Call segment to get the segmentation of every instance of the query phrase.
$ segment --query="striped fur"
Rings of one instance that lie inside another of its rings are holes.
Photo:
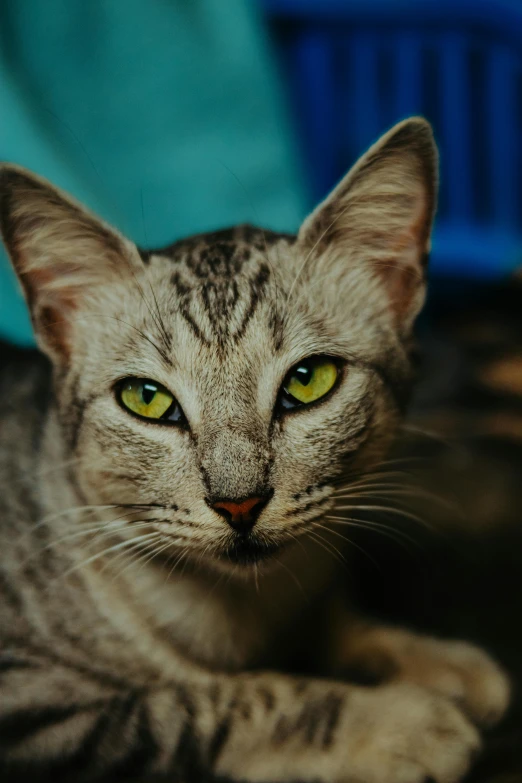
[[[27,298],[42,355],[8,352],[0,381],[0,516],[2,545],[0,559],[0,779],[103,780],[163,774],[171,781],[362,781],[369,783],[455,782],[463,776],[480,741],[474,724],[497,722],[508,703],[508,684],[500,669],[481,650],[370,624],[336,602],[335,535],[324,519],[338,504],[338,482],[357,482],[382,459],[400,422],[411,379],[411,327],[424,299],[424,269],[436,196],[436,152],[428,124],[415,118],[396,127],[374,145],[294,238],[244,227],[182,241],[163,251],[142,251],[49,184],[11,165],[0,172],[0,223],[5,242]],[[283,415],[277,408],[279,388],[290,366],[312,354],[334,355],[343,367],[341,383],[322,403]],[[184,427],[145,422],[127,414],[116,402],[113,386],[128,375],[155,379],[171,390],[185,411]],[[323,662],[323,677],[362,659],[386,658],[389,679],[377,688],[284,674],[300,656]],[[270,498],[251,533],[239,535],[210,507],[212,497],[239,499],[262,494]],[[323,639],[313,632],[314,620],[333,611]]]

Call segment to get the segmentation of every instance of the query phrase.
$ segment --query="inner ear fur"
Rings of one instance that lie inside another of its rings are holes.
[[[438,154],[431,127],[423,118],[411,118],[395,126],[367,151],[331,193],[304,222],[299,233],[299,241],[307,253],[313,256],[327,256],[336,263],[346,264],[347,268],[355,264],[365,264],[383,283],[393,312],[401,328],[408,329],[423,302],[425,273],[430,244],[430,235],[436,207],[438,184]]]
[[[37,338],[42,348],[51,355],[68,353],[68,339],[67,320],[98,287],[122,276],[131,267],[139,265],[139,256],[134,245],[114,229],[86,209],[69,196],[41,178],[17,166],[6,164],[0,167],[0,229],[6,248],[27,300]]]

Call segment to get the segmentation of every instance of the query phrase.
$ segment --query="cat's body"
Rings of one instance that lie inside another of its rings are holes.
[[[5,778],[91,779],[162,772],[173,780],[306,780],[414,783],[430,776],[439,783],[450,783],[462,777],[480,740],[454,698],[477,723],[499,718],[508,700],[507,680],[485,654],[469,646],[435,641],[360,621],[336,597],[335,551],[346,544],[327,520],[383,457],[400,420],[410,385],[410,328],[423,300],[423,271],[436,190],[435,155],[428,126],[417,120],[399,126],[368,154],[303,227],[297,240],[245,227],[181,242],[164,252],[139,253],[133,245],[43,183],[10,166],[2,170],[2,235],[27,294],[39,342],[54,364],[33,356],[8,358],[0,383],[0,513],[2,544],[0,563],[0,766]],[[332,676],[362,659],[383,659],[390,683],[371,689],[335,681],[297,678],[266,672],[315,655],[323,675]],[[161,416],[147,413],[161,396],[168,401]]]

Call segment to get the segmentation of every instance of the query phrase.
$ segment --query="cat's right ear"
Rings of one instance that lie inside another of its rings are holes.
[[[136,247],[116,231],[48,182],[17,166],[7,164],[0,167],[0,229],[4,243],[21,284],[29,307],[36,336],[40,346],[53,360],[63,361],[69,354],[69,324],[88,303],[96,300],[96,290],[111,280],[119,278],[140,263]]]
[[[299,240],[305,258],[322,263],[324,272],[333,269],[341,273],[353,269],[365,270],[378,285],[396,326],[402,334],[407,335],[424,300],[427,256],[430,248],[430,235],[436,204],[438,180],[438,154],[431,127],[427,121],[417,116],[396,125],[370,148],[326,199],[305,221],[299,232]],[[370,290],[370,276],[365,286]]]

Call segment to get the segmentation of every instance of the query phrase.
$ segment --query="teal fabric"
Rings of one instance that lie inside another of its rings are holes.
[[[305,201],[294,144],[265,34],[254,0],[15,0],[0,0],[0,158],[28,167],[72,193],[143,246],[161,246],[188,234],[248,220],[277,230],[294,230],[304,215]],[[27,313],[5,256],[0,257],[0,335],[21,343],[31,342],[32,335]]]

